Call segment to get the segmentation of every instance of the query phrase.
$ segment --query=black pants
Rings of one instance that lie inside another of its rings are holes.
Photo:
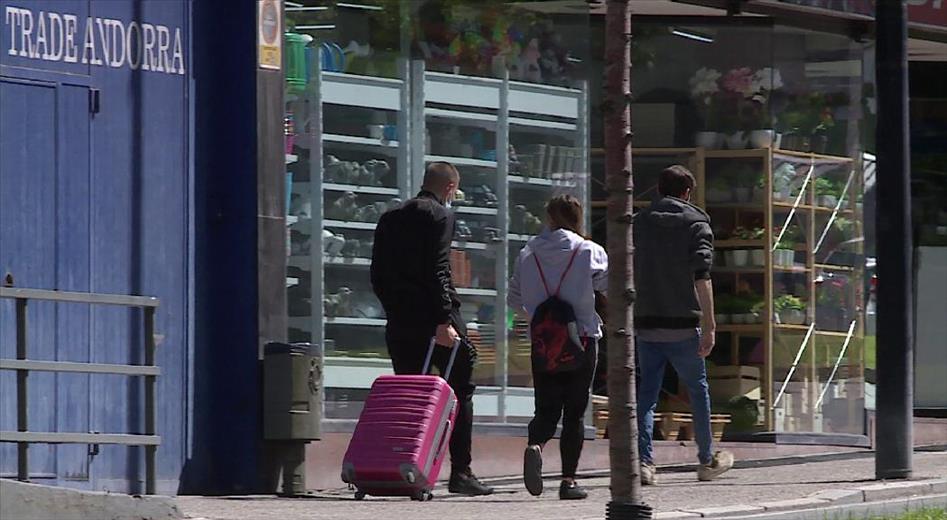
[[[472,397],[476,388],[471,382],[473,367],[476,361],[476,350],[470,343],[464,340],[461,344],[447,382],[454,391],[458,402],[456,421],[450,441],[452,473],[462,472],[469,469],[471,461],[473,410]],[[430,330],[386,331],[386,341],[395,374],[421,374],[430,341],[434,334],[433,326]],[[431,363],[441,375],[445,371],[450,355],[450,349],[437,346],[434,350]]]
[[[562,417],[562,431],[560,441],[560,451],[563,477],[570,478],[575,476],[584,441],[584,416],[589,400],[590,388],[595,371],[597,350],[595,340],[589,340],[586,344],[586,359],[581,368],[573,371],[553,374],[533,373],[534,387],[535,415],[529,424],[529,445],[543,445],[554,436],[560,419]]]

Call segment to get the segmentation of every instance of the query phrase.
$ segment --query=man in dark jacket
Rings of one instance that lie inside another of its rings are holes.
[[[713,235],[708,214],[688,202],[696,184],[693,175],[683,166],[675,165],[664,170],[660,175],[658,189],[661,197],[636,215],[633,226],[635,253],[634,271],[637,296],[634,313],[639,375],[638,408],[639,443],[642,483],[648,485],[656,483],[652,444],[653,415],[662,385],[665,366],[670,363],[687,389],[693,414],[693,424],[699,451],[698,480],[713,480],[733,465],[733,455],[727,452],[712,452],[709,393],[704,359],[711,353],[715,343],[715,326],[712,285],[710,274],[713,257]]]
[[[436,338],[437,345],[431,363],[443,373],[449,360],[450,348],[459,341],[458,352],[448,380],[458,399],[458,411],[450,445],[452,467],[449,488],[449,492],[470,495],[484,495],[492,493],[493,489],[480,482],[470,469],[473,413],[472,398],[475,388],[471,381],[473,367],[476,360],[476,350],[466,338],[466,327],[460,312],[460,301],[452,281],[449,256],[454,230],[454,218],[448,207],[459,185],[459,173],[452,164],[444,162],[431,162],[425,172],[422,189],[416,197],[387,212],[380,218],[375,233],[371,269],[372,286],[387,315],[386,341],[395,374],[421,374],[431,337]]]

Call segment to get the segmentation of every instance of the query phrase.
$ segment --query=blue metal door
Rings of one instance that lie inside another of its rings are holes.
[[[10,275],[17,287],[85,291],[90,290],[90,230],[89,191],[90,129],[89,92],[88,87],[5,79],[0,79],[0,251],[0,276]],[[34,372],[29,375],[29,430],[37,431],[89,432],[90,426],[90,376],[83,374],[59,374]],[[90,362],[90,309],[86,306],[31,302],[28,309],[28,359]],[[89,447],[81,445],[33,445],[30,449],[31,478],[41,482],[46,479],[75,481],[75,487],[89,487]],[[3,370],[0,374],[0,430],[16,430],[15,373]],[[0,358],[15,358],[15,327],[13,302],[0,302]],[[0,475],[14,476],[16,467],[16,445],[4,444],[0,446]]]

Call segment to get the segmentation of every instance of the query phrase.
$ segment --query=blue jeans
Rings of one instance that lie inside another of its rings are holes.
[[[642,463],[653,464],[653,433],[654,413],[658,400],[664,377],[665,366],[669,362],[678,374],[681,384],[686,385],[691,403],[695,435],[699,450],[698,457],[701,464],[709,464],[712,460],[712,437],[710,421],[710,400],[704,359],[698,355],[699,336],[679,342],[657,342],[637,341],[637,365],[640,378],[638,385],[638,431],[639,455]]]

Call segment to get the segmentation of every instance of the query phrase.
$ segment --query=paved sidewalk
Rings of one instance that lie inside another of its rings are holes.
[[[579,482],[591,492],[588,500],[575,502],[561,502],[557,498],[558,481],[546,480],[547,492],[540,498],[531,497],[519,483],[499,485],[494,496],[479,498],[468,498],[449,495],[439,485],[431,502],[419,503],[404,499],[378,498],[369,497],[360,502],[355,501],[352,492],[345,490],[319,492],[311,498],[287,499],[268,497],[178,497],[178,505],[188,517],[218,520],[245,519],[267,520],[300,519],[354,519],[377,520],[384,518],[420,520],[468,519],[489,520],[602,519],[609,494],[607,478],[588,478]],[[806,498],[816,493],[829,490],[852,490],[879,485],[874,480],[874,458],[731,470],[717,481],[698,483],[693,472],[659,473],[659,485],[645,488],[645,500],[666,518],[671,511],[690,511],[715,507],[731,507],[742,504],[750,505]],[[915,454],[915,479],[947,479],[947,452]],[[905,490],[888,491],[883,485],[872,492],[868,500],[905,495]],[[843,502],[853,497],[853,493],[840,493]],[[867,491],[858,492],[859,501],[864,501]],[[705,516],[715,516],[713,510]],[[927,486],[926,492],[936,491]],[[937,486],[947,486],[946,481]]]

